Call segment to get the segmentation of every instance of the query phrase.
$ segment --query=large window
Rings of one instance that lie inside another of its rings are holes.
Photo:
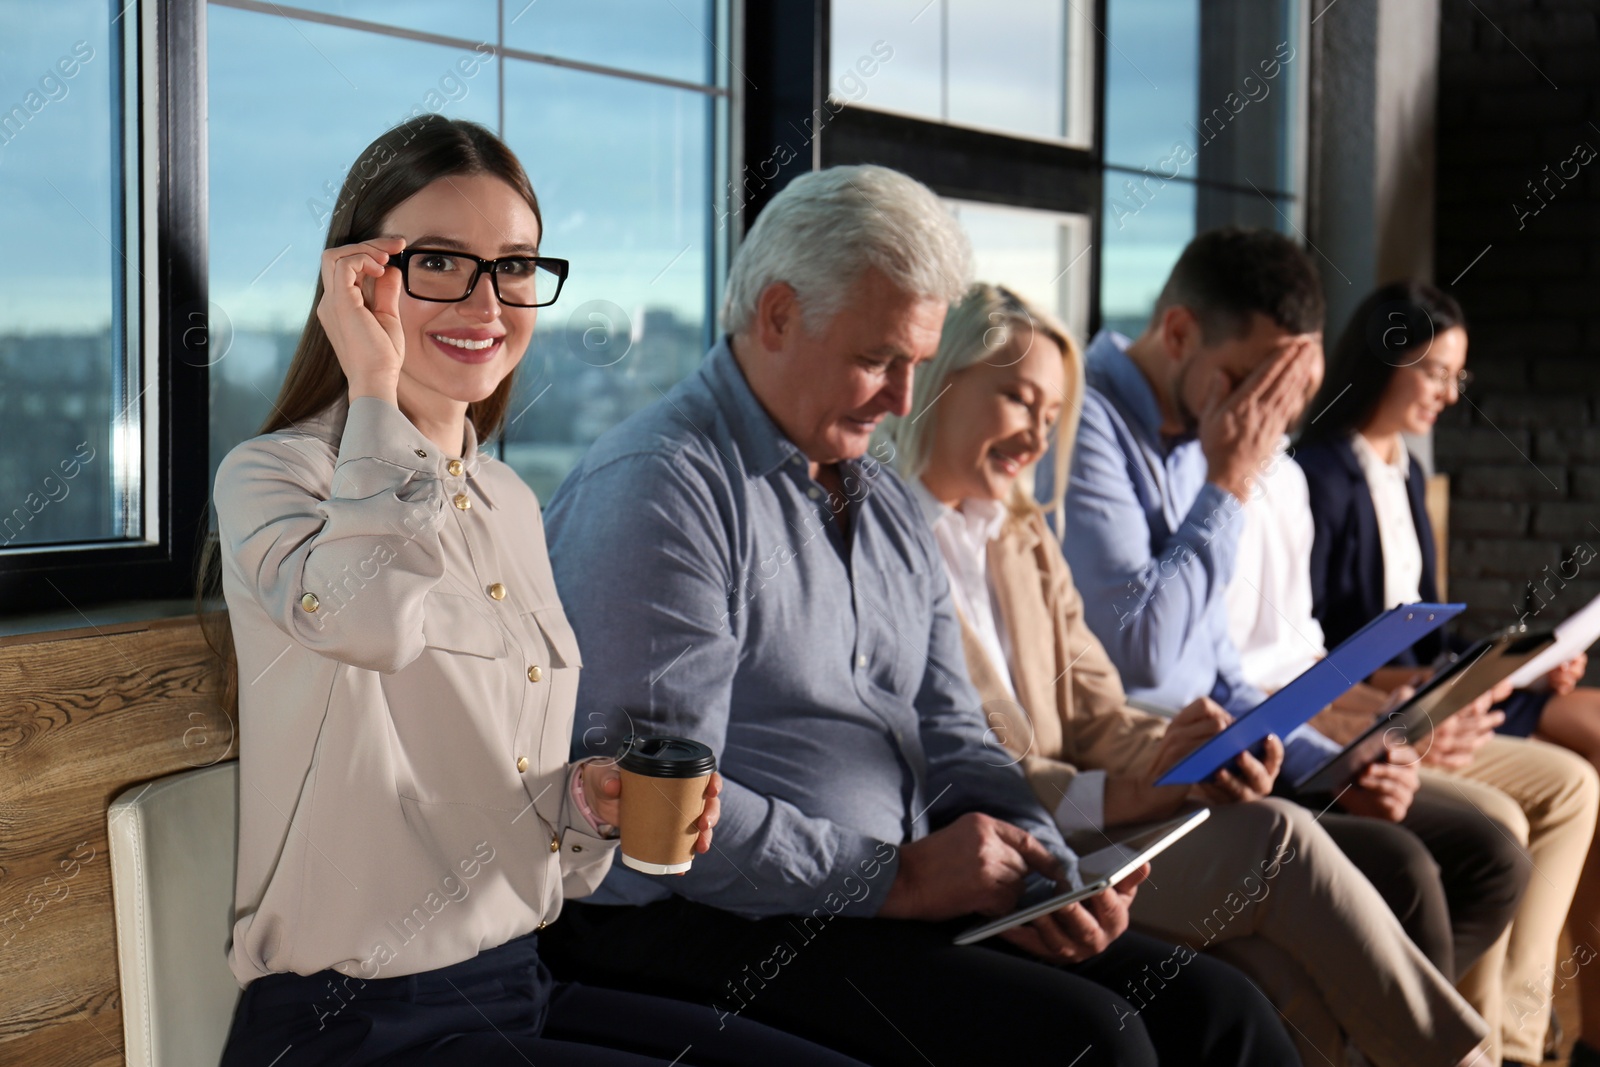
[[[137,25],[102,0],[62,0],[48,5],[0,4],[0,188],[0,229],[7,252],[0,267],[0,551],[138,541],[147,533],[145,461],[150,444],[141,353],[139,170],[135,116],[121,104],[133,98],[139,64]]]
[[[1085,337],[1090,322],[1090,219],[1084,215],[952,200],[950,206],[972,242],[976,279],[1005,286],[1058,317],[1078,337]]]
[[[1105,78],[1104,185],[1101,267],[1101,317],[1104,325],[1133,335],[1143,330],[1160,288],[1183,247],[1198,232],[1230,224],[1257,226],[1293,233],[1301,225],[1301,166],[1306,51],[1301,0],[1108,0],[1109,46]]]
[[[189,167],[200,136],[192,8],[134,0],[61,0],[50,4],[0,4],[0,228],[7,252],[0,266],[0,612],[58,612],[76,620],[83,606],[97,601],[183,595],[190,589],[202,510],[197,488],[204,477],[204,393],[205,308],[194,265],[203,255],[197,228],[204,193]]]
[[[689,374],[714,336],[716,298],[731,250],[758,210],[795,174],[836,163],[881,162],[924,180],[951,204],[972,237],[980,275],[1027,293],[1085,336],[1103,324],[1137,332],[1179,249],[1198,230],[1235,221],[1297,232],[1303,213],[1307,0],[817,0],[816,5],[687,0],[58,0],[50,4],[0,4],[0,215],[9,252],[0,271],[0,611],[66,610],[99,599],[188,596],[217,463],[264,421],[308,317],[332,200],[357,152],[390,125],[425,110],[494,128],[521,157],[542,200],[545,250],[574,264],[560,303],[542,313],[497,450],[540,495],[548,496],[594,438]]]
[[[558,304],[541,312],[535,339],[521,368],[500,449],[504,458],[546,499],[594,438],[693,370],[710,341],[718,210],[717,153],[726,151],[726,17],[713,0],[487,0],[451,5],[345,0],[291,6],[229,0],[209,4],[210,265],[213,335],[211,459],[213,470],[227,450],[262,424],[306,321],[334,195],[358,152],[384,129],[421,109],[480,122],[497,131],[520,156],[539,196],[544,220],[543,252],[571,260],[572,273]]]
[[[1085,146],[1090,145],[1093,123],[1092,23],[1076,3],[1029,0],[837,0],[832,4],[829,91],[834,98],[860,106],[953,124]]]
[[[1019,0],[834,0],[829,23],[828,127],[822,142],[822,162],[881,162],[905,170],[959,203],[985,280],[1002,281],[1054,306],[1080,332],[1105,326],[1136,334],[1143,328],[1162,283],[1185,244],[1199,231],[1233,223],[1297,232],[1303,212],[1306,36],[1305,0]]]

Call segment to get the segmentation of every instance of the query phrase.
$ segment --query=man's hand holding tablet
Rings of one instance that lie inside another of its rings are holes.
[[[938,922],[965,915],[1003,916],[1015,910],[1032,875],[1066,887],[1059,861],[1032,835],[1013,825],[980,813],[969,813],[921,839],[901,845],[899,868],[878,916]],[[1079,903],[1074,903],[1005,934],[1014,944],[1048,959],[1077,963],[1098,954],[1126,929],[1128,906],[1147,872],[1147,866],[1121,880],[1117,885]]]
[[[1061,962],[1081,962],[1101,952],[1127,929],[1128,913],[1138,887],[1149,875],[1150,865],[1145,863],[1117,884],[1080,902],[1069,904],[1032,922],[1001,932],[999,936],[1023,949],[1043,958]]]
[[[957,945],[973,944],[996,935],[1047,959],[1059,962],[1078,962],[1102,950],[1127,928],[1127,910],[1138,886],[1148,875],[1149,861],[1209,819],[1211,808],[1201,807],[1175,818],[1148,825],[1118,829],[1105,847],[1078,856],[1078,883],[1074,885],[1033,875],[1026,890],[1013,910],[970,927],[954,937]]]

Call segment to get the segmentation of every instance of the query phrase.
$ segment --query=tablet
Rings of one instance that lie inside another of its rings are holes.
[[[957,945],[968,945],[1041,917],[1069,904],[1083,900],[1113,886],[1209,818],[1210,808],[1201,808],[1177,818],[1138,830],[1106,847],[1079,857],[1079,874],[1084,883],[1081,888],[1063,891],[1058,883],[1041,877],[1022,897],[1016,910],[1007,915],[978,925],[957,936],[954,940]]]
[[[1378,616],[1312,666],[1185,757],[1158,780],[1157,785],[1193,784],[1204,780],[1273,733],[1281,739],[1420,639],[1465,609],[1465,604],[1416,603],[1397,607]]]
[[[1543,652],[1555,641],[1555,634],[1549,630],[1529,631],[1520,625],[1499,632],[1476,643],[1448,666],[1439,671],[1400,707],[1379,717],[1363,734],[1292,785],[1299,792],[1337,791],[1342,789],[1368,765],[1382,758],[1389,744],[1405,743],[1415,745],[1428,736],[1439,724]]]

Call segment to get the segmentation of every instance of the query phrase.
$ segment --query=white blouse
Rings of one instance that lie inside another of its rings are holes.
[[[997,500],[965,499],[958,510],[936,500],[919,479],[912,483],[925,518],[933,530],[946,566],[952,597],[961,616],[971,626],[1013,699],[1015,691],[1010,672],[1010,644],[1003,620],[995,608],[987,573],[987,551],[989,543],[998,536],[1006,518],[1006,506]]]
[[[1419,601],[1422,572],[1422,556],[1418,534],[1412,516],[1407,488],[1410,460],[1409,454],[1403,446],[1398,448],[1393,461],[1383,460],[1360,432],[1351,436],[1352,447],[1365,476],[1374,504],[1384,565],[1384,609]]]

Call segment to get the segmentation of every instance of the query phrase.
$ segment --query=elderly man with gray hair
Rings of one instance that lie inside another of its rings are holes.
[[[1300,1062],[1269,1003],[1239,974],[1221,963],[1124,930],[1140,872],[1119,886],[977,946],[951,942],[974,914],[1003,914],[1015,906],[1029,872],[1068,878],[1077,862],[1012,761],[986,738],[938,548],[908,488],[868,444],[884,415],[910,413],[913,369],[936,351],[947,306],[965,290],[971,258],[965,236],[929,189],[885,167],[837,167],[796,178],[761,214],[735,257],[722,313],[726,334],[688,381],[601,437],[554,496],[546,520],[555,578],[584,657],[573,748],[584,756],[613,753],[629,733],[689,736],[714,748],[725,783],[716,845],[681,878],[661,879],[616,866],[598,891],[542,935],[541,953],[561,975],[705,1002],[720,1017],[747,1015],[876,1064],[985,1063],[1280,1065]]]

